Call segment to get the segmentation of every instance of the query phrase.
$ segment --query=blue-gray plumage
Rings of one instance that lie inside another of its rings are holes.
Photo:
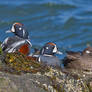
[[[54,55],[57,54],[63,54],[59,51],[58,50],[56,46],[57,45],[51,42],[48,43],[46,43],[42,48],[39,53],[41,54],[37,55],[33,55],[37,57],[38,57],[38,61],[40,62],[44,62],[46,64],[52,66],[60,66],[60,60]]]

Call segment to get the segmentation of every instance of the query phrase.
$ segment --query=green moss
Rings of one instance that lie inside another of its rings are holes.
[[[0,45],[0,56],[2,53],[3,52],[1,46],[1,42]]]

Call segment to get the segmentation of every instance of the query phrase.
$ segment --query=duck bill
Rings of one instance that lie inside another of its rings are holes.
[[[11,30],[7,30],[6,33],[11,33],[12,31]]]
[[[58,51],[57,50],[56,54],[64,54],[62,52]]]

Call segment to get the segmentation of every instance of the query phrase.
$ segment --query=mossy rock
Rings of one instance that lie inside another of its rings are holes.
[[[49,67],[48,67],[45,65],[37,61],[37,59],[32,57],[28,57],[20,53],[10,53],[6,54],[5,62],[8,67],[12,70],[14,71],[12,72],[16,71],[14,72],[21,73],[21,72],[24,73],[30,72],[33,73],[38,73],[36,72],[44,73],[49,71]]]
[[[16,82],[17,87],[18,86],[17,82],[20,81],[20,85],[23,85],[25,83],[26,88],[23,87],[23,89],[28,89],[27,86],[30,87],[30,86],[34,86],[34,89],[36,85],[38,87],[42,89],[43,89],[47,92],[92,92],[89,90],[91,90],[88,84],[88,81],[87,80],[83,80],[82,77],[81,78],[77,72],[78,76],[76,78],[74,73],[74,75],[69,72],[67,73],[63,72],[59,69],[58,69],[51,67],[47,66],[44,64],[40,62],[38,62],[36,58],[28,57],[20,53],[15,52],[17,53],[12,53],[2,54],[3,58],[4,57],[3,61],[3,65],[0,65],[0,68],[1,72],[3,69],[4,73],[2,71],[2,77],[3,76],[8,76],[12,81]],[[16,77],[16,74],[20,74],[18,75]],[[32,85],[27,85],[28,83]],[[2,80],[2,79],[0,80],[1,82]],[[14,74],[9,74],[12,73]],[[1,73],[0,75],[1,77]],[[37,92],[36,90],[35,92]],[[6,73],[7,72],[9,73]]]
[[[0,41],[0,55],[1,55],[3,51],[2,52],[1,43]]]

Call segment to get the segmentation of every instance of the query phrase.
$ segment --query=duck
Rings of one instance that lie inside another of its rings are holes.
[[[33,55],[33,57],[37,57],[38,58],[38,62],[42,62],[47,65],[55,67],[53,66],[60,66],[61,61],[59,59],[56,55],[57,54],[61,54],[63,53],[59,51],[55,43],[49,42],[47,42],[40,50],[36,49],[35,48],[35,53],[37,53]]]
[[[79,71],[82,70],[82,71],[86,71],[90,72],[88,71],[92,72],[92,47],[90,46],[89,46],[82,51],[76,51],[78,52],[70,51],[66,51],[67,55],[65,57],[62,61],[63,61],[62,64],[63,64],[65,69],[75,69]]]
[[[23,24],[21,23],[16,22],[16,23],[13,24],[10,30],[7,30],[6,33],[11,33],[15,34],[11,37],[4,38],[6,39],[2,42],[1,47],[3,52],[8,53],[13,53],[18,51],[19,52],[25,55],[29,55],[31,47],[32,47],[32,45],[30,41],[28,32],[25,28]]]

